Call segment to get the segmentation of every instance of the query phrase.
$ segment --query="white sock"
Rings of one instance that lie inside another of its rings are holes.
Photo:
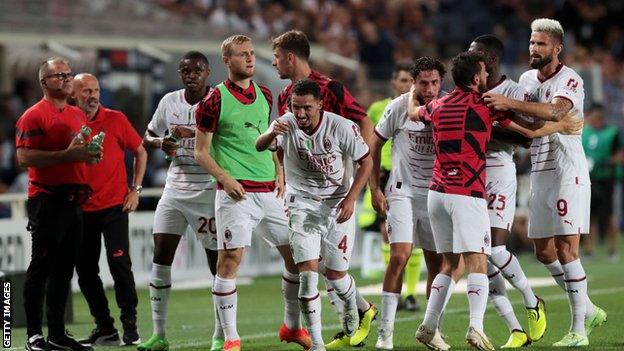
[[[490,261],[500,270],[503,275],[510,283],[514,287],[522,294],[525,306],[528,307],[535,307],[537,304],[537,299],[516,257],[506,249],[505,245],[492,247],[491,252]]]
[[[565,285],[564,278],[564,272],[562,266],[558,260],[557,260],[549,264],[545,264],[546,267],[550,272],[553,278],[562,289],[567,293],[567,289]],[[586,312],[585,317],[586,319],[593,315],[594,311],[594,305],[587,294],[586,301]]]
[[[359,291],[359,290],[356,289],[356,300],[357,308],[363,312],[366,312],[371,306],[371,305],[368,301],[363,298]]]
[[[165,338],[165,327],[169,295],[171,290],[171,266],[161,265],[154,263],[152,263],[149,291],[150,291],[150,303],[152,312],[153,328],[153,333]]]
[[[299,303],[298,295],[300,287],[299,281],[300,277],[299,274],[293,274],[284,269],[282,277],[282,293],[284,300],[284,323],[288,329],[301,329],[300,313],[301,311]],[[318,273],[317,275],[317,282],[318,280]]]
[[[452,278],[450,284],[448,288],[448,293],[445,298],[442,311],[438,320],[438,330],[442,332],[442,328],[445,314],[444,312],[449,301],[455,289],[456,283]]]
[[[322,336],[321,313],[321,301],[318,289],[318,273],[311,271],[303,271],[299,273],[300,279],[300,284],[298,294],[298,298],[302,314],[314,346],[320,346],[324,345]]]
[[[222,278],[217,275],[214,282],[212,293],[218,311],[222,329],[225,335],[225,339],[230,340],[236,340],[240,338],[237,331],[237,296],[236,283],[235,279],[228,279]]]
[[[215,338],[224,339],[225,337],[221,324],[219,317],[218,310],[217,308],[215,299],[213,297],[213,304],[214,316],[215,316],[214,320],[214,324],[213,339]]]
[[[431,288],[430,296],[428,301],[423,323],[425,325],[435,330],[438,327],[440,316],[445,306],[445,304],[448,300],[448,296],[452,293],[449,288],[452,281],[452,277],[442,274],[437,274],[432,283]]]
[[[572,314],[572,321],[570,329],[571,332],[576,332],[582,335],[586,335],[584,323],[586,310],[587,292],[587,281],[585,273],[579,258],[562,266],[564,273],[565,282]]]
[[[488,288],[489,282],[486,274],[478,273],[469,273],[467,279],[467,295],[469,304],[470,316],[470,326],[483,333],[483,323],[484,315],[487,303],[489,289]]]
[[[397,293],[382,291],[382,298],[381,303],[382,307],[380,329],[387,331],[391,331],[394,329],[395,317],[399,299],[400,297],[400,293]]]
[[[353,308],[357,308],[356,295],[356,287],[354,279],[347,273],[346,275],[339,279],[333,280],[329,280],[330,284],[334,289],[338,296],[344,303],[344,309],[349,310]]]
[[[337,294],[330,282],[326,277],[324,277],[325,281],[325,283],[328,299],[329,299],[332,306],[340,319],[341,319],[344,312],[344,303]]]
[[[507,296],[506,291],[505,281],[499,270],[490,263],[488,263],[489,293],[489,299],[500,317],[504,320],[510,332],[517,330],[522,330],[522,328],[514,313],[513,308]],[[494,272],[492,274],[491,271],[490,266],[494,268]]]

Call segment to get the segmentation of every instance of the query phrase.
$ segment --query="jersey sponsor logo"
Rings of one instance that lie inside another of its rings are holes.
[[[318,171],[324,173],[330,173],[334,172],[333,162],[338,158],[333,154],[328,156],[322,155],[312,155],[303,151],[298,151],[299,159],[307,162],[306,166],[307,170]]]

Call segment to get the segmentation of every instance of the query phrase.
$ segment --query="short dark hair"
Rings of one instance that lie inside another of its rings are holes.
[[[207,57],[202,53],[198,51],[189,51],[181,58],[180,63],[185,60],[199,60],[205,62],[208,67],[209,65],[209,61]]]
[[[272,49],[274,50],[278,48],[282,50],[287,52],[291,52],[301,59],[308,61],[310,56],[310,44],[308,39],[305,33],[301,31],[295,30],[291,30],[284,33],[277,37],[272,39]]]
[[[486,60],[484,54],[478,51],[467,51],[459,54],[452,59],[452,66],[451,71],[454,82],[459,88],[466,88],[472,84],[473,78],[476,75],[480,73],[481,69],[480,61],[485,64]]]
[[[303,96],[308,95],[312,95],[316,100],[320,100],[320,87],[317,83],[312,80],[308,79],[303,79],[294,84],[292,91],[292,95]]]
[[[392,74],[393,78],[397,76],[399,72],[404,71],[405,71],[411,74],[411,70],[413,66],[414,65],[412,61],[407,60],[403,60],[396,63],[393,68]]]
[[[415,60],[410,70],[411,76],[412,74],[413,79],[417,79],[417,77],[421,72],[426,71],[437,70],[440,76],[441,81],[442,80],[446,72],[445,68],[441,61],[435,58],[427,56],[423,56]]]
[[[487,35],[482,35],[474,39],[473,42],[483,45],[488,52],[488,55],[492,55],[500,59],[504,56],[504,45],[501,40],[497,37],[491,34],[485,34]]]

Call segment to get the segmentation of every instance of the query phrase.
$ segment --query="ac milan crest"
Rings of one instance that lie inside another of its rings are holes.
[[[486,233],[483,240],[484,240],[484,244],[487,245],[489,245],[490,239],[488,234]]]
[[[332,146],[332,144],[330,140],[326,138],[325,140],[324,138],[323,145],[326,151],[330,151]]]
[[[227,228],[224,232],[224,235],[225,241],[230,242],[232,238],[232,234],[230,230],[228,229]]]

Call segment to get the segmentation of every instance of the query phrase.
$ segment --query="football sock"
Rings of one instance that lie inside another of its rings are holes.
[[[438,328],[438,323],[446,301],[448,301],[447,296],[452,293],[449,288],[452,281],[452,277],[440,273],[436,275],[432,283],[430,296],[428,301],[423,324],[433,329]]]
[[[284,300],[284,324],[290,329],[301,329],[300,314],[300,308],[298,296],[300,288],[299,278],[300,279],[299,274],[293,274],[284,269],[282,276],[282,293]],[[317,282],[318,280],[318,272],[317,275]]]
[[[511,304],[507,296],[505,282],[499,270],[495,266],[488,262],[489,293],[489,298],[498,314],[504,321],[510,332],[514,330],[523,330],[521,325],[516,317]]]
[[[168,299],[171,289],[171,266],[161,265],[154,263],[152,263],[150,282],[149,288],[150,296],[150,303],[152,312],[153,328],[153,333],[165,338],[165,326],[167,314]]]
[[[236,340],[240,338],[237,331],[237,296],[236,283],[235,279],[228,279],[222,278],[217,275],[214,283],[212,292],[219,315],[219,317],[223,331],[227,340]]]
[[[570,331],[578,333],[582,335],[586,335],[584,322],[585,318],[587,298],[587,281],[585,273],[579,258],[562,266],[564,273],[565,282],[569,300],[572,316],[572,321]]]
[[[483,322],[488,296],[488,278],[486,274],[478,273],[469,273],[467,279],[467,295],[469,304],[470,316],[470,326],[474,328],[479,332],[483,332]]]
[[[545,264],[546,267],[550,272],[553,278],[562,289],[567,293],[567,289],[565,285],[564,278],[564,272],[562,266],[558,260],[557,260],[549,264]],[[586,313],[585,318],[590,317],[594,312],[594,305],[590,299],[588,295],[586,295]]]
[[[312,341],[315,346],[320,346],[324,345],[322,336],[321,319],[321,301],[318,289],[318,273],[311,271],[302,271],[300,274],[300,284],[298,294],[298,298],[305,323],[308,329]]]
[[[382,305],[381,318],[381,322],[380,329],[388,331],[392,331],[394,328],[395,317],[399,299],[400,294],[391,292],[382,291],[382,299],[381,303]]]
[[[501,272],[505,279],[507,279],[513,287],[517,289],[522,295],[526,307],[535,307],[537,304],[537,299],[516,257],[506,249],[505,245],[492,247],[491,252],[490,260]]]

